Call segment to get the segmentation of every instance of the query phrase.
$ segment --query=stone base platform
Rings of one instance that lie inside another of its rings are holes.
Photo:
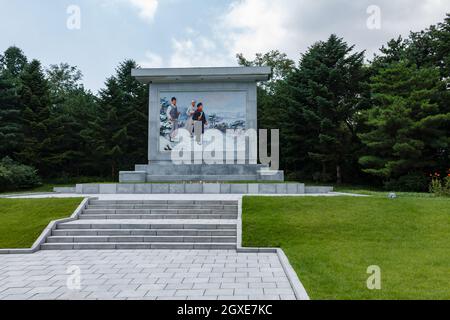
[[[253,164],[214,165],[176,165],[170,162],[155,162],[149,165],[135,165],[135,171],[120,171],[119,182],[124,183],[166,182],[201,181],[223,182],[232,181],[284,181],[284,171],[269,171],[268,167],[263,165]]]
[[[71,188],[55,188],[54,191],[58,193],[66,193],[89,194],[93,195],[98,194],[253,194],[257,195],[259,194],[268,195],[272,194],[289,195],[316,194],[326,194],[334,191],[332,187],[306,187],[304,184],[298,183],[223,183],[219,184],[211,183],[143,183],[139,184],[79,184]]]

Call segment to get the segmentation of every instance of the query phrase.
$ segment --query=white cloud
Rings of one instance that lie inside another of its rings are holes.
[[[351,45],[355,44],[357,50],[367,50],[367,58],[371,58],[374,53],[389,40],[400,35],[407,36],[411,30],[421,30],[444,19],[446,12],[450,12],[450,0],[358,0],[314,0],[233,0],[224,12],[209,18],[210,28],[205,31],[185,25],[183,34],[175,36],[169,34],[172,39],[172,50],[163,57],[148,51],[141,65],[147,67],[164,67],[223,66],[236,65],[236,53],[242,53],[248,58],[252,58],[257,53],[263,53],[277,49],[288,54],[292,59],[297,60],[315,41],[326,40],[332,32],[343,38]],[[153,18],[158,7],[158,0],[120,0],[128,2],[140,10],[140,16],[148,20]],[[374,3],[381,8],[381,30],[370,30],[367,26],[367,8]]]
[[[411,30],[421,30],[444,19],[446,12],[450,12],[450,0],[358,0],[314,0],[234,0],[220,17],[211,17],[211,32],[205,35],[189,28],[184,38],[173,39],[173,50],[170,66],[225,65],[235,64],[235,53],[241,53],[250,58],[259,52],[263,53],[275,49],[285,52],[293,59],[298,60],[301,54],[316,41],[325,40],[333,33],[344,38],[349,44],[355,44],[357,50],[367,50],[368,59],[387,41],[400,35],[407,36]],[[381,10],[382,26],[380,30],[369,30],[366,23],[369,16],[366,11],[369,5],[377,4]]]
[[[156,13],[158,6],[158,0],[127,0],[132,6],[139,10],[139,16],[144,19],[152,21]]]
[[[241,52],[248,56],[252,56],[256,53],[277,49],[285,52],[295,59],[312,44],[319,40],[325,40],[332,32],[342,37],[351,44],[356,44],[359,50],[367,49],[370,55],[392,38],[401,34],[406,36],[412,30],[420,30],[443,20],[446,12],[450,12],[450,1],[446,0],[358,0],[317,0],[313,1],[307,0],[236,0],[231,4],[227,13],[222,19],[218,33],[224,35],[224,41],[231,52]],[[366,26],[368,15],[366,11],[368,6],[375,4],[380,7],[382,16],[382,30],[369,30]]]
[[[231,4],[228,12],[221,20],[219,24],[219,30],[216,32],[223,37],[228,50],[234,53],[243,53],[246,55],[253,55],[258,52],[265,52],[274,49],[285,47],[288,42],[292,40],[293,34],[289,32],[288,20],[293,14],[290,12],[295,11],[295,7],[298,0],[283,4],[283,0],[279,1],[261,0],[247,0],[243,1],[236,1]]]
[[[162,57],[161,56],[150,51],[147,51],[145,55],[145,59],[141,61],[138,63],[141,67],[146,68],[160,68],[164,66],[164,62]]]
[[[181,39],[172,38],[172,51],[169,64],[170,67],[195,67],[218,66],[224,66],[232,64],[226,52],[225,54],[217,47],[218,43],[212,39],[203,36],[199,36],[191,32],[186,38],[179,40]]]

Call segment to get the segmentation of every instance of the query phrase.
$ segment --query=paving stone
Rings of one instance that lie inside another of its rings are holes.
[[[50,294],[57,290],[59,288],[57,287],[36,287],[34,288],[28,292],[26,293],[39,294]]]
[[[75,251],[41,251],[35,254],[2,256],[0,260],[0,299],[70,300],[75,299],[116,299],[120,300],[131,299],[193,299],[246,300],[252,297],[257,298],[278,297],[289,300],[296,299],[285,273],[281,274],[281,265],[276,254],[237,253],[232,250],[98,250]],[[81,266],[82,291],[71,292],[66,288],[67,270],[71,266]]]
[[[280,297],[281,300],[289,300],[294,301],[292,300],[297,300],[296,296],[294,294],[290,294],[286,295],[287,294],[281,294]]]
[[[221,284],[219,283],[196,283],[193,285],[193,289],[219,289]]]
[[[156,298],[163,297],[171,297],[175,296],[175,294],[176,290],[150,290],[146,295],[146,297],[158,297]]]
[[[277,288],[277,283],[270,283],[256,282],[254,283],[249,283],[249,288],[261,288],[266,289],[264,288],[271,289]]]
[[[91,293],[87,296],[87,298],[92,299],[108,300],[113,299],[120,293],[118,292],[106,291],[102,292],[100,291],[96,291]]]
[[[186,297],[193,296],[203,296],[205,292],[205,290],[201,289],[191,289],[189,290],[181,289],[176,291],[175,296],[188,296]]]
[[[118,298],[140,298],[145,297],[148,292],[148,290],[126,290],[119,292],[119,294],[115,297]]]
[[[202,297],[194,296],[190,296],[192,297],[187,297],[187,300],[192,300],[209,301],[213,301],[218,300],[218,296],[200,296]]]
[[[227,295],[233,296],[234,294],[234,289],[207,289],[205,292],[205,296],[216,296],[214,295],[221,296],[229,296]]]
[[[255,295],[253,296],[261,295],[266,294],[264,293],[271,294],[275,294],[272,292],[265,292],[265,289],[260,288],[258,289],[236,289],[234,290],[235,295]],[[270,290],[269,288],[268,290]]]
[[[249,298],[249,300],[262,301],[273,301],[280,300],[280,296],[278,295],[250,295]]]
[[[192,289],[194,288],[194,285],[193,283],[179,283],[177,284],[167,284],[167,287],[166,285],[165,289],[170,290],[179,290],[183,289],[187,290]],[[205,284],[201,284],[202,286],[207,285]],[[197,285],[200,286],[200,284]],[[199,289],[197,288],[195,288],[195,289]],[[195,286],[197,286],[196,284]]]
[[[275,294],[282,295],[280,294],[288,295],[293,293],[292,289],[276,289],[264,288],[264,293],[267,294]]]
[[[22,288],[9,288],[0,292],[1,295],[10,295],[14,294],[16,295],[21,294],[25,294],[32,290],[32,288],[30,287],[26,287]]]
[[[236,278],[236,282],[241,283],[260,283],[262,282],[262,278],[258,277],[238,277],[240,278]]]
[[[183,283],[208,283],[210,279],[211,278],[185,278],[183,281]]]
[[[214,278],[216,277],[211,277],[209,280],[210,283],[234,283],[236,282],[236,278],[232,277],[220,277]]]
[[[219,296],[218,299],[220,301],[233,300],[237,301],[242,300],[249,300],[249,296],[247,295],[235,295],[231,296]]]
[[[138,287],[139,290],[161,290],[165,288],[166,288],[167,285],[165,284],[143,284]]]
[[[222,283],[221,286],[221,288],[226,289],[245,289],[249,288],[249,284],[247,283]]]

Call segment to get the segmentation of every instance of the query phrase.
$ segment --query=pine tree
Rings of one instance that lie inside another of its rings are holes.
[[[399,61],[379,70],[377,75],[372,78],[373,107],[367,111],[367,125],[371,128],[367,133],[359,134],[362,140],[369,150],[369,154],[360,158],[360,162],[365,168],[365,172],[382,178],[386,181],[413,174],[425,174],[436,168],[439,155],[442,151],[448,148],[450,141],[445,131],[450,122],[450,114],[441,113],[438,104],[434,101],[444,84],[441,80],[438,69],[434,68],[419,68],[408,61]]]
[[[285,118],[289,133],[287,144],[291,149],[292,161],[297,161],[308,170],[312,171],[317,163],[321,164],[321,180],[328,180],[335,178],[337,183],[341,183],[346,171],[354,170],[355,155],[355,149],[359,144],[356,131],[357,127],[356,115],[366,106],[364,96],[367,90],[366,78],[367,74],[363,64],[364,52],[352,53],[354,48],[335,35],[331,35],[327,41],[314,44],[302,57],[298,69],[288,78],[287,83],[288,88],[285,101]]]
[[[287,116],[285,107],[282,102],[286,94],[286,80],[291,73],[295,70],[295,62],[287,57],[287,55],[278,51],[271,51],[265,54],[257,54],[255,59],[251,61],[246,59],[241,53],[237,55],[239,65],[244,66],[268,66],[272,68],[272,76],[269,81],[259,84],[257,89],[258,109],[258,127],[262,129],[280,129],[280,163],[283,170],[288,174],[290,174],[295,171],[299,163],[297,156],[298,146],[292,148],[287,139],[292,133],[289,125],[295,121]]]
[[[126,167],[122,169],[129,169],[133,168],[135,164],[143,163],[147,163],[148,159],[148,93],[148,86],[140,83],[131,75],[132,69],[139,68],[134,60],[127,60],[119,64],[117,69],[115,78],[120,91],[119,103],[115,105],[119,119],[126,130],[126,142],[121,146],[125,153],[125,157],[124,162]]]
[[[4,54],[0,56],[0,65],[5,77],[12,78],[19,78],[21,74],[26,67],[28,63],[27,59],[22,50],[17,47],[13,46],[7,49]]]
[[[90,122],[88,128],[82,132],[83,138],[92,140],[92,146],[95,151],[95,158],[90,160],[95,161],[109,168],[109,174],[112,179],[116,179],[118,172],[126,163],[126,152],[128,136],[127,127],[123,125],[123,118],[120,117],[118,107],[120,108],[122,100],[122,90],[114,77],[110,77],[106,82],[106,88],[101,90],[96,115],[94,121]],[[98,172],[104,175],[108,175],[108,171],[103,170]]]
[[[0,160],[7,156],[12,157],[18,150],[23,137],[22,132],[21,112],[19,102],[19,98],[11,80],[8,79],[0,72]]]
[[[20,77],[22,85],[20,92],[20,100],[23,110],[22,116],[24,123],[24,144],[23,148],[19,154],[19,157],[24,164],[31,165],[38,169],[40,173],[48,174],[48,166],[45,160],[45,147],[48,137],[48,125],[50,113],[50,98],[47,80],[46,80],[39,61],[34,60],[25,68]]]
[[[16,159],[16,153],[22,149],[23,145],[23,132],[22,109],[19,97],[21,88],[21,81],[20,77],[27,65],[27,58],[19,48],[13,46],[8,48],[0,57],[0,159],[6,156]]]
[[[82,73],[76,68],[64,63],[59,65],[51,65],[47,72],[51,102],[52,106],[48,123],[48,138],[46,141],[46,153],[44,157],[50,168],[55,168],[51,172],[56,172],[61,176],[79,176],[91,171],[91,166],[87,162],[92,158],[91,149],[87,147],[87,142],[81,134],[81,131],[85,129],[85,124],[94,119],[95,100],[92,94],[84,89],[80,82],[82,78]]]

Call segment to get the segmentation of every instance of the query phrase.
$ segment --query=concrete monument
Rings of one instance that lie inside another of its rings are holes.
[[[196,147],[195,126],[204,135],[202,151],[208,144],[207,138],[213,132],[223,132],[229,138],[238,140],[240,134],[246,135],[248,131],[257,132],[257,82],[270,79],[271,71],[270,67],[233,67],[229,68],[185,68],[163,69],[134,69],[131,74],[141,82],[150,85],[148,148],[148,164],[136,165],[134,172],[120,172],[120,183],[188,181],[263,181],[271,180],[284,181],[283,171],[268,172],[267,165],[257,164],[257,157],[248,150],[256,150],[257,142],[245,142],[245,163],[239,160],[212,164],[194,162],[179,164],[173,162],[173,151],[180,147],[184,137],[191,135],[193,141],[187,141]],[[229,157],[230,153],[239,152],[239,146],[231,150],[227,149],[237,145],[224,143],[224,148],[218,152],[224,154],[224,158]],[[192,159],[196,158],[193,151]]]

